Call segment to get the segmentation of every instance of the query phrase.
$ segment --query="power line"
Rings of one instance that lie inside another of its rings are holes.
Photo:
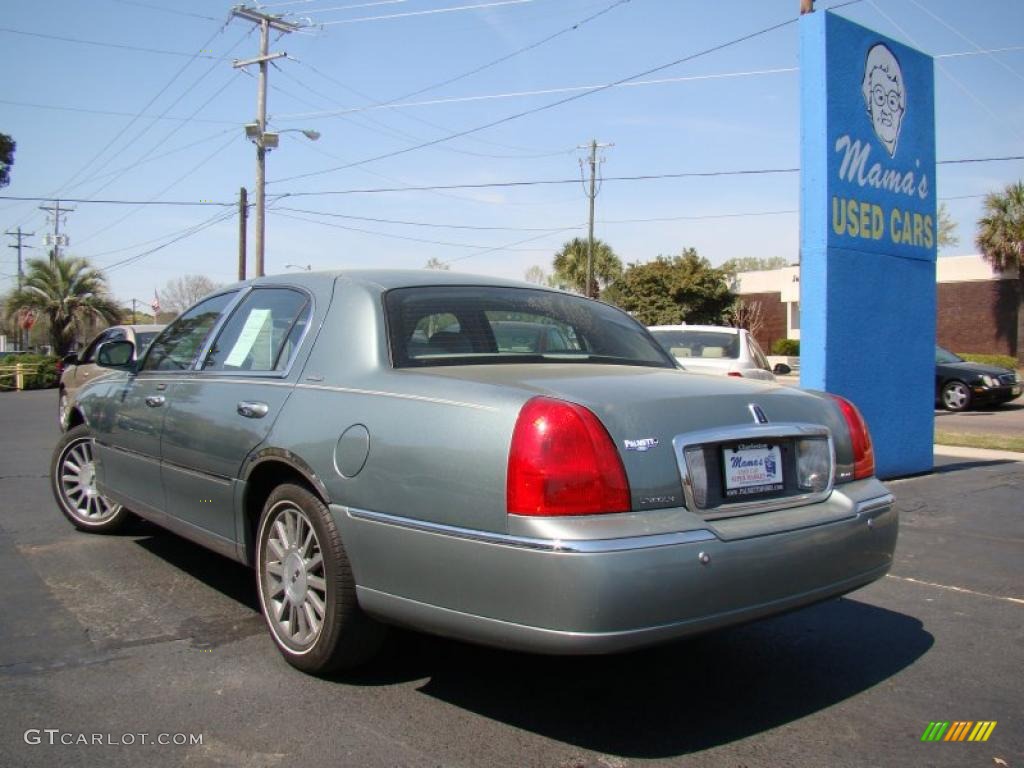
[[[381,237],[449,247],[477,249],[487,251],[494,250],[493,246],[451,242],[445,241],[439,241],[360,228],[284,213],[277,209],[270,209],[269,212],[277,216],[353,232]],[[562,231],[558,229],[546,231],[542,237]],[[531,252],[545,249],[524,249]],[[501,250],[509,250],[507,247]]]
[[[138,0],[113,0],[113,2],[140,7],[176,15],[214,21],[220,21],[220,19],[177,9],[169,8],[148,3],[141,2]]]
[[[81,204],[136,205],[167,206],[234,206],[235,202],[187,201],[130,200],[116,199],[106,199],[74,198],[60,197],[62,202]],[[0,199],[20,201],[41,202],[51,201],[55,198],[49,196],[22,196],[0,195]]]
[[[161,245],[104,267],[105,271],[109,272],[140,260],[169,246],[219,223],[229,220],[237,214],[234,210],[227,213],[219,213],[207,221],[186,230],[176,237]]]
[[[213,34],[201,45],[196,53],[181,67],[175,73],[167,82],[146,104],[141,111],[135,114],[130,121],[117,132],[115,136],[94,155],[55,192],[58,193],[68,186],[72,184],[81,176],[121,138],[146,112],[173,84],[210,43],[224,30],[221,28]]]
[[[473,189],[572,184],[579,184],[579,178],[565,178],[473,183],[386,187],[277,193],[274,197],[278,201],[288,198],[343,195],[426,191],[460,189]],[[639,181],[680,178],[779,174],[799,172],[799,167],[785,168],[743,169],[719,171],[627,175],[603,177],[605,181]],[[81,204],[145,205],[158,206],[235,206],[238,202],[197,201],[177,200],[173,201],[75,198],[61,197],[62,202]],[[936,165],[952,165],[1024,160],[1024,155],[938,160]],[[46,202],[54,200],[53,196],[30,196],[0,195],[0,200],[35,202]],[[958,199],[950,196],[940,199]]]
[[[549,151],[538,151],[534,149],[497,142],[475,136],[470,138],[479,143],[512,150],[518,154],[473,153],[473,151],[451,148],[458,153],[503,159],[538,159],[566,155],[574,152],[574,147]],[[347,108],[323,116],[342,117],[347,114],[388,108],[392,102],[382,102],[347,85],[305,62],[300,62],[307,68],[322,78],[371,103],[368,107]],[[451,132],[451,128],[415,115],[403,114],[406,118],[440,131]],[[284,116],[275,115],[275,119],[288,119]]]
[[[275,180],[268,183],[277,183],[320,175],[404,154],[484,130],[553,108],[608,89],[616,85],[634,80],[678,65],[741,43],[782,28],[796,22],[796,17],[700,51],[626,77],[609,84],[557,100],[553,102],[507,116],[488,123],[427,142],[382,154],[333,168],[299,174]]]
[[[408,99],[462,80],[513,58],[521,54],[539,47],[563,35],[576,30],[590,22],[606,14],[615,8],[626,3],[631,0],[617,0],[601,10],[567,27],[561,29],[541,39],[480,65],[459,74],[446,79],[404,94],[387,102],[382,102],[381,107]]]
[[[778,67],[753,70],[714,73],[647,80],[638,80],[618,84],[559,86],[538,89],[449,97],[409,102],[405,99],[436,87],[432,86],[417,92],[385,102],[375,102],[368,105],[328,111],[297,113],[283,113],[274,115],[276,120],[297,120],[326,117],[337,117],[357,113],[387,109],[401,109],[513,98],[521,98],[562,93],[582,92],[600,88],[627,88],[721,79],[726,79],[800,72],[798,67]],[[1024,50],[1024,45],[1000,48],[934,55],[935,59],[975,56],[989,53],[1006,52]],[[331,78],[307,64],[306,66],[327,79]]]
[[[461,6],[449,7],[407,12],[402,13],[325,22],[320,23],[319,26],[326,26],[395,19],[409,17],[430,15],[496,7],[500,6],[519,5],[535,2],[537,0],[494,0],[490,2]]]
[[[120,117],[134,117],[136,113],[108,110],[103,110],[57,105],[15,101],[0,99],[0,104],[29,108],[62,111]],[[237,125],[237,121],[205,119],[165,116],[158,117],[147,116],[142,119],[188,122]]]
[[[225,143],[220,146],[212,153],[151,197],[150,201],[154,200],[206,165],[213,159],[220,154],[231,144],[239,140],[238,135],[231,135]],[[139,205],[113,221],[79,240],[79,246],[102,233],[108,231],[139,211],[144,207]]]
[[[297,113],[286,113],[274,116],[279,120],[293,120],[342,116],[355,113],[385,109],[401,109],[513,98],[517,98],[564,93],[590,92],[599,89],[614,89],[707,80],[799,72],[798,67],[786,67],[744,71],[685,76],[593,85],[562,86],[540,89],[450,97],[413,102],[404,101],[359,107],[327,112]]]
[[[275,207],[275,211],[285,211],[353,220],[431,228],[472,230],[477,231],[511,231],[534,232],[550,232],[552,228],[528,227],[489,226],[450,224],[369,217],[331,212],[294,208],[281,206]],[[572,225],[576,227],[583,225]]]
[[[227,59],[209,54],[200,53],[194,54],[186,52],[152,48],[116,43],[92,40],[14,29],[6,27],[0,27],[0,32],[11,34],[93,46],[125,50],[143,53],[176,56],[192,59],[199,58],[222,61]]]

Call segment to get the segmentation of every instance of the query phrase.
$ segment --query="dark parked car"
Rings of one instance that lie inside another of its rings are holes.
[[[893,498],[875,476],[870,435],[856,407],[842,399],[753,380],[688,374],[630,316],[606,304],[525,283],[426,270],[307,273],[263,278],[222,289],[182,314],[138,358],[128,340],[103,343],[95,358],[112,372],[82,387],[69,405],[65,433],[52,454],[51,483],[61,511],[84,531],[113,531],[132,512],[256,569],[256,590],[270,634],[289,664],[316,673],[358,664],[375,650],[388,623],[506,648],[559,654],[621,651],[791,610],[843,594],[882,577],[890,568],[898,530]]]
[[[1022,391],[1018,376],[1014,371],[997,366],[966,361],[941,347],[936,346],[936,402],[951,411],[962,411],[976,405],[1000,405],[1019,397]]]

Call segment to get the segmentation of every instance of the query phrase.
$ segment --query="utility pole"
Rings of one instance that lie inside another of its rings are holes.
[[[54,231],[52,237],[52,243],[47,241],[48,246],[52,244],[53,248],[50,256],[52,266],[60,256],[60,247],[68,244],[67,234],[61,236],[60,229],[62,214],[66,214],[74,211],[74,208],[61,207],[60,201],[56,200],[52,206],[40,205],[39,209],[45,211],[53,217]],[[51,237],[47,235],[47,240],[49,241]]]
[[[248,215],[247,192],[246,187],[240,188],[239,207],[239,239],[238,266],[238,278],[240,282],[246,280],[247,257],[247,223]]]
[[[131,299],[132,305],[132,323],[133,325],[137,323],[137,304],[138,300],[134,298]]]
[[[15,232],[7,231],[4,233],[17,239],[16,245],[7,246],[17,250],[17,284],[19,292],[23,285],[23,279],[24,275],[23,268],[22,248],[32,248],[33,246],[27,245],[23,245],[23,239],[27,237],[33,237],[36,233],[28,233],[22,232],[20,225]],[[27,348],[27,332],[24,328],[19,328],[20,342],[22,351]]]
[[[588,148],[590,152],[588,161],[590,173],[588,196],[589,202],[586,287],[586,295],[590,298],[597,299],[598,295],[594,279],[594,220],[596,189],[596,171],[598,162],[597,149],[615,146],[611,143],[599,144],[595,138],[587,145],[582,145],[578,148],[583,149]],[[581,160],[581,165],[585,161]]]
[[[245,126],[247,136],[256,143],[257,151],[255,221],[256,276],[264,276],[265,234],[265,158],[267,148],[277,146],[277,135],[266,133],[266,99],[268,64],[272,60],[286,56],[285,52],[269,54],[269,35],[272,28],[283,33],[289,33],[302,27],[298,24],[287,21],[278,16],[264,13],[256,9],[242,5],[232,8],[232,15],[260,26],[260,56],[250,59],[233,61],[233,68],[243,68],[252,64],[259,64],[256,123]]]

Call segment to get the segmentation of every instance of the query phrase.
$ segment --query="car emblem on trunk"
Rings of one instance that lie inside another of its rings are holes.
[[[752,403],[748,405],[748,407],[754,419],[754,422],[760,424],[768,424],[768,419],[763,410],[759,405]]]
[[[624,446],[627,451],[632,451],[645,452],[657,446],[660,441],[656,438],[645,438],[636,440],[626,439],[624,441]]]

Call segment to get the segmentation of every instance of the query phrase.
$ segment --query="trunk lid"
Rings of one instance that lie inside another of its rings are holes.
[[[597,415],[609,433],[626,469],[634,510],[678,506],[683,503],[680,473],[672,440],[687,433],[755,425],[757,421],[752,405],[758,407],[770,426],[774,424],[807,423],[827,426],[832,433],[839,465],[852,459],[844,418],[829,398],[772,382],[688,373],[680,370],[628,366],[563,364],[519,365],[442,366],[417,373],[494,386],[519,394],[524,402],[533,396],[548,396],[583,405]]]

